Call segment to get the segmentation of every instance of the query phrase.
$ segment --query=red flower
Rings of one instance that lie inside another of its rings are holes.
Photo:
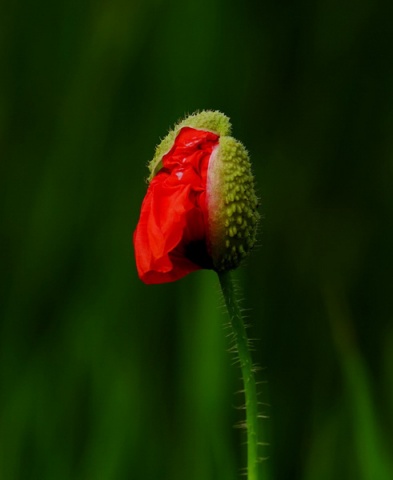
[[[134,236],[134,241],[137,267],[140,278],[147,284],[170,282],[178,279],[193,271],[203,268],[214,268],[207,249],[208,216],[206,198],[207,171],[211,154],[218,145],[219,136],[214,133],[183,126],[172,148],[162,159],[163,167],[152,179],[142,205],[140,218]]]
[[[177,280],[191,272],[203,268],[222,270],[236,267],[255,241],[255,228],[258,217],[256,210],[256,199],[247,155],[242,144],[224,134],[229,131],[229,119],[218,112],[203,112],[188,118],[160,144],[151,166],[152,176],[141,210],[140,218],[134,234],[134,243],[136,262],[139,277],[147,284],[165,283]],[[200,124],[208,126],[199,129]]]

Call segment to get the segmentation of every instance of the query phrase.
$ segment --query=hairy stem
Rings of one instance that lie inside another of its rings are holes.
[[[230,317],[230,322],[233,332],[236,344],[237,353],[239,358],[244,386],[246,409],[247,447],[247,476],[248,480],[258,480],[258,407],[256,385],[254,374],[252,361],[245,327],[234,287],[233,280],[230,272],[224,272],[218,274],[227,309]]]

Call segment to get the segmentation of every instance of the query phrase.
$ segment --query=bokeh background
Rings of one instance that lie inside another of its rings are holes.
[[[392,322],[393,168],[393,70],[390,14],[376,1],[277,1],[168,0],[33,2],[3,1],[0,18],[0,265],[0,478],[4,480],[235,480],[245,465],[244,432],[232,427],[244,417],[239,373],[228,351],[226,319],[214,272],[201,270],[172,285],[144,286],[136,276],[131,239],[145,191],[146,166],[159,140],[179,118],[198,109],[219,109],[231,117],[234,135],[246,144],[252,158],[263,214],[257,250],[238,273],[255,349],[254,358],[259,365],[261,412],[270,418],[261,421],[265,480],[393,479],[393,326]]]

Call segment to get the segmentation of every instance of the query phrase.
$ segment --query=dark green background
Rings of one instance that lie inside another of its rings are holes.
[[[131,239],[145,190],[146,164],[159,140],[177,119],[198,109],[219,109],[231,117],[234,135],[246,145],[251,154],[263,213],[258,247],[238,274],[255,345],[254,360],[264,368],[259,374],[262,411],[271,418],[262,422],[264,469],[269,480],[393,479],[393,326],[392,322],[393,168],[393,76],[391,11],[384,11],[378,1],[286,1],[160,0],[39,2],[7,0],[0,6],[0,248],[1,262],[0,323],[0,480],[235,480],[245,463],[244,435],[232,426],[243,419],[239,374],[228,351],[224,312],[214,272],[199,271],[172,285],[144,286],[136,276]]]

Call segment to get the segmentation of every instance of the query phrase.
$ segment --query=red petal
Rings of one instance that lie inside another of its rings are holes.
[[[207,168],[212,150],[217,145],[219,137],[213,133],[184,127],[178,135],[171,150],[163,158],[163,167],[151,182],[142,205],[140,218],[134,236],[134,243],[137,268],[140,279],[149,284],[174,281],[209,264],[205,257],[203,248],[195,254],[194,245],[206,245],[206,221],[207,217],[205,197]]]

